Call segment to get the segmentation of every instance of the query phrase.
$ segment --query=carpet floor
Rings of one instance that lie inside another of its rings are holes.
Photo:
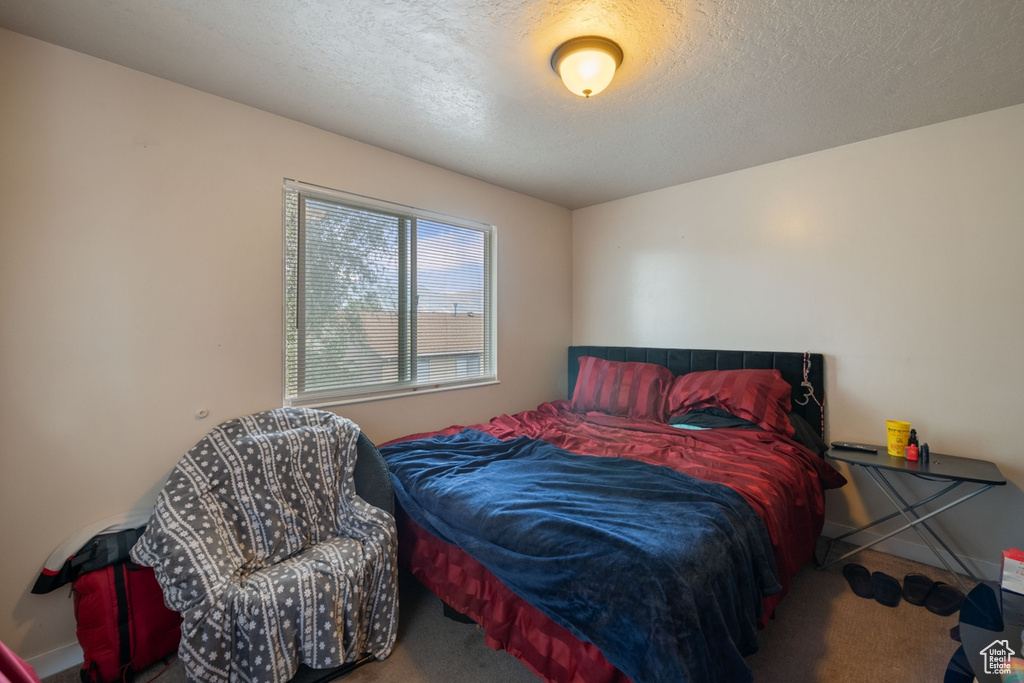
[[[756,681],[767,683],[827,682],[930,683],[941,681],[947,664],[958,644],[950,639],[950,629],[958,623],[958,614],[942,617],[902,600],[895,609],[854,595],[842,574],[842,562],[822,571],[808,564],[794,579],[790,593],[778,607],[774,618],[760,634],[759,652],[747,658]],[[487,649],[481,628],[444,618],[440,601],[409,577],[403,576],[400,585],[401,620],[396,646],[388,660],[366,664],[343,677],[346,683],[529,683],[538,679],[511,655]],[[922,573],[933,579],[956,583],[948,572],[869,549],[849,559],[873,571],[881,571],[901,581],[907,573]],[[183,683],[185,679],[179,661],[165,668],[161,663],[137,674],[136,683],[147,683],[159,674],[158,683]],[[75,668],[44,679],[44,683],[75,683],[80,680]]]

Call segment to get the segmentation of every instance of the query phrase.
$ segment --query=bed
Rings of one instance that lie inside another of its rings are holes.
[[[553,682],[751,680],[744,657],[757,650],[757,633],[789,588],[792,577],[812,556],[824,519],[824,489],[842,486],[846,481],[823,460],[823,357],[819,354],[580,346],[568,349],[568,398],[514,415],[501,415],[484,424],[404,437],[380,448],[391,470],[399,506],[399,561],[452,610],[480,624],[490,648],[507,650],[541,678]]]

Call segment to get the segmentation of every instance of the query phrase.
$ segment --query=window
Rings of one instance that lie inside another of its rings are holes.
[[[312,405],[391,396],[417,391],[444,389],[496,381],[493,257],[495,236],[491,226],[287,180],[284,195],[285,251],[285,405]]]

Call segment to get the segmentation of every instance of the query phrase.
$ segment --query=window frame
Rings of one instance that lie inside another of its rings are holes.
[[[285,178],[282,195],[282,280],[283,284],[282,301],[282,395],[284,406],[324,407],[498,384],[496,283],[497,279],[497,228],[493,225]],[[347,388],[336,388],[314,392],[302,391],[299,385],[299,340],[304,333],[299,323],[301,304],[300,268],[306,247],[303,233],[302,196],[411,221],[407,243],[410,253],[400,256],[398,298],[416,297],[416,220],[480,232],[484,241],[483,286],[483,328],[484,344],[480,360],[480,375],[468,379],[455,377],[440,381],[424,381],[417,378],[417,363],[432,356],[416,353],[416,330],[418,314],[413,307],[399,311],[398,358],[399,380]],[[297,206],[293,225],[289,224],[289,196],[296,195]],[[402,366],[408,367],[408,379],[402,379]]]

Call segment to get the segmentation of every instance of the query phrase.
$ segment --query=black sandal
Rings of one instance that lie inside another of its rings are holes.
[[[843,566],[842,572],[854,593],[859,597],[869,599],[874,598],[874,593],[870,573],[864,566],[854,563],[849,563]]]
[[[919,606],[925,605],[927,599],[936,584],[933,580],[922,574],[912,573],[906,575],[903,582],[902,596],[908,603]]]
[[[874,572],[871,576],[871,581],[875,599],[879,603],[889,607],[895,607],[899,604],[901,596],[901,587],[899,581],[893,577],[880,572]]]
[[[964,594],[960,590],[953,586],[942,582],[937,582],[928,595],[924,605],[929,611],[941,616],[949,616],[961,609],[964,599]]]

